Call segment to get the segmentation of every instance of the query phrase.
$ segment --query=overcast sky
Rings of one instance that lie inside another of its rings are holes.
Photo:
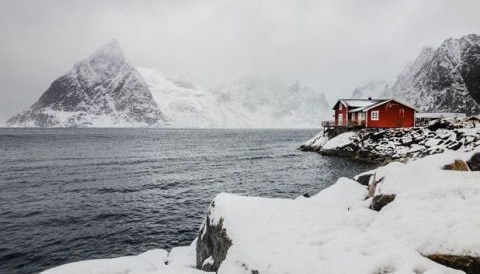
[[[325,1],[239,0],[212,1],[188,0],[143,1],[99,0],[0,0],[0,117],[7,118],[33,104],[53,80],[70,69],[75,62],[90,55],[94,50],[114,38],[119,41],[127,57],[136,66],[154,67],[167,74],[180,76],[208,85],[215,85],[246,76],[255,76],[288,84],[298,79],[302,84],[318,88],[327,94],[329,100],[349,96],[355,87],[377,80],[393,80],[409,61],[415,58],[423,46],[437,46],[448,37],[459,37],[471,33],[480,33],[480,0],[329,0]]]

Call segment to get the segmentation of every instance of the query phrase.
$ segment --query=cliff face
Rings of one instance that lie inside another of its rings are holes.
[[[471,34],[458,39],[447,39],[438,49],[430,48],[424,48],[420,54],[413,63],[408,66],[398,77],[393,87],[385,95],[388,97],[394,97],[408,102],[416,106],[419,110],[427,112],[462,112],[468,115],[476,114],[480,113],[480,36],[475,34]]]
[[[7,123],[11,126],[60,127],[91,126],[149,126],[162,124],[164,118],[143,79],[135,68],[129,64],[116,41],[113,41],[98,50],[88,58],[75,64],[70,71],[53,82],[49,88],[42,95],[38,101],[25,111],[11,118]]]

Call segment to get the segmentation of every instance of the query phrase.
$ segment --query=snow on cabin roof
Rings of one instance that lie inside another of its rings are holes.
[[[384,99],[386,100],[382,100],[382,101],[367,107],[363,108],[362,111],[366,111],[368,110],[384,104],[387,103],[391,102],[395,102],[402,105],[412,109],[416,112],[418,112],[418,111],[415,107],[411,106],[408,104],[403,102],[396,99]]]
[[[418,111],[418,110],[411,106],[395,99],[341,99],[334,105],[333,109],[335,109],[338,104],[341,103],[345,105],[349,108],[348,112],[351,113],[357,112],[366,111],[370,109],[381,105],[392,101],[396,102],[412,109],[416,111]]]
[[[334,109],[338,103],[339,102],[343,103],[345,105],[350,108],[363,108],[376,104],[380,102],[385,101],[385,99],[341,99],[335,104]]]

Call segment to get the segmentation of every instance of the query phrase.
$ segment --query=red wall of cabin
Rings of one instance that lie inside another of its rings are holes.
[[[415,111],[409,107],[403,105],[396,102],[390,102],[385,104],[378,106],[367,111],[367,127],[380,128],[385,128],[408,127],[413,127],[415,118]],[[379,111],[379,120],[371,120],[371,111]]]
[[[348,108],[344,105],[342,105],[342,110],[339,110],[339,106],[342,104],[340,103],[335,109],[335,124],[338,125],[339,125],[338,120],[339,115],[343,115],[343,125],[346,125],[348,116]]]

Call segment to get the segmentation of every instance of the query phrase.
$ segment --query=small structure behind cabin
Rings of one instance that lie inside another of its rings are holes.
[[[465,113],[448,113],[444,112],[446,113],[417,113],[416,116],[416,125],[419,126],[424,126],[428,125],[428,123],[434,120],[441,119],[445,119],[458,118],[463,119],[466,117]]]

